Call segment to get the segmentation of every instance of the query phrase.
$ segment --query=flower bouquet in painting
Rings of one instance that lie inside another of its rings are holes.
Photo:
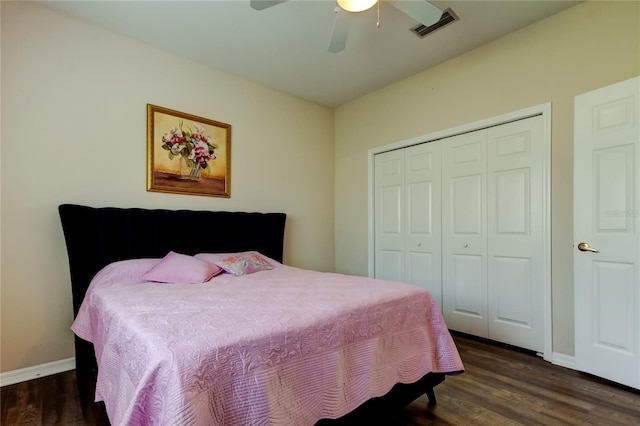
[[[147,103],[147,191],[176,193],[222,197],[230,197],[230,185],[231,125],[213,120],[153,105]]]
[[[200,169],[209,169],[209,162],[216,159],[216,152],[218,145],[214,144],[212,138],[204,134],[204,128],[196,124],[192,129],[184,129],[182,120],[178,127],[174,127],[166,134],[162,136],[162,149],[166,150],[171,160],[178,157],[180,162],[180,171],[181,179],[199,181],[201,176]]]

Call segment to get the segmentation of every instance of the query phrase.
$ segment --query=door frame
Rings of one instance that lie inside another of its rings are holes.
[[[536,116],[541,116],[543,123],[543,163],[542,167],[543,181],[543,291],[544,305],[543,309],[544,323],[544,351],[541,355],[546,361],[553,362],[552,341],[551,257],[551,212],[550,208],[551,192],[550,180],[551,166],[551,104],[550,102],[465,124],[403,140],[368,150],[368,277],[374,277],[375,263],[375,213],[374,209],[375,203],[375,176],[374,157],[378,154],[415,145],[434,141],[495,126]]]

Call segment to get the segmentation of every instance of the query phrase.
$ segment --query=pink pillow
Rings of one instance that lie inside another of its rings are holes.
[[[251,274],[260,271],[273,269],[273,267],[264,257],[254,251],[253,253],[241,253],[230,256],[222,260],[216,262],[215,264],[230,273],[237,276]]]
[[[198,283],[205,282],[221,272],[221,268],[216,265],[194,257],[170,251],[162,260],[142,275],[142,278],[148,281],[167,283]]]

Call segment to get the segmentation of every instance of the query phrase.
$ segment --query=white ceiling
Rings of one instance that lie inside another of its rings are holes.
[[[434,66],[483,44],[570,7],[580,2],[563,0],[467,1],[432,1],[442,10],[451,8],[459,20],[421,39],[409,31],[418,23],[383,1],[380,6],[380,28],[376,27],[377,13],[376,7],[358,14],[345,12],[350,22],[346,48],[340,53],[330,53],[327,49],[333,26],[336,0],[290,0],[261,11],[251,9],[249,0],[169,1],[85,1],[44,1],[47,5],[176,53],[268,86],[326,106],[335,107]]]

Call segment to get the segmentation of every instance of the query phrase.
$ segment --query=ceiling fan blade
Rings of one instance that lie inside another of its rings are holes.
[[[251,0],[250,2],[250,6],[256,10],[263,10],[270,7],[274,6],[287,0]]]
[[[332,53],[337,53],[342,51],[345,47],[348,34],[349,30],[349,21],[348,16],[340,12],[340,8],[336,6],[335,12],[335,16],[334,23],[328,49]]]
[[[425,0],[390,0],[387,2],[413,19],[427,27],[432,25],[439,21],[443,13],[442,10]]]

